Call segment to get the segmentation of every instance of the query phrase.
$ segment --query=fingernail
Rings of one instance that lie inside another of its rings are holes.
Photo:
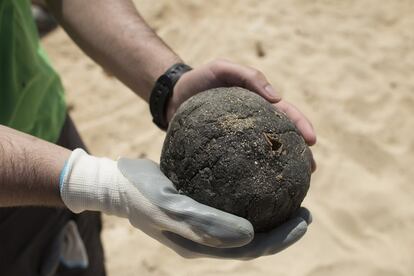
[[[276,100],[281,98],[277,95],[277,94],[273,87],[269,84],[270,85],[265,86],[265,88],[264,88],[266,91],[269,97],[271,97],[271,98]]]

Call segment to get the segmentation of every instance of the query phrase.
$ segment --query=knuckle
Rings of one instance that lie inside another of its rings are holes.
[[[217,70],[221,68],[226,65],[226,61],[225,61],[221,59],[216,59],[212,61],[209,64],[211,68]]]
[[[216,59],[212,61],[209,64],[210,69],[214,72],[220,74],[222,74],[225,69],[224,69],[225,67],[226,69],[228,62],[222,59]]]
[[[264,74],[260,71],[256,69],[252,68],[250,72],[250,74],[249,74],[252,79],[262,79],[264,78]]]

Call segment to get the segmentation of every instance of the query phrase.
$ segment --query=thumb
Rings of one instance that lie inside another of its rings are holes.
[[[245,88],[258,94],[270,102],[276,103],[282,99],[281,98],[266,78],[264,74],[260,71],[254,68],[241,65],[237,64],[224,60],[219,60],[212,64],[211,70],[215,74],[216,78],[220,80],[225,86],[237,86]]]
[[[197,202],[189,197],[178,193],[173,184],[160,170],[157,164],[148,160],[137,160],[122,158],[118,160],[118,167],[124,177],[128,179],[151,204],[156,206],[156,212],[162,211],[162,214],[157,215],[159,219],[159,227],[166,231],[174,233],[198,243],[214,247],[226,248],[229,247],[239,247],[248,243],[253,239],[254,233],[253,227],[250,222],[245,219],[219,210]]]

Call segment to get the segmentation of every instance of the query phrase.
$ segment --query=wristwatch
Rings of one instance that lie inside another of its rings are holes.
[[[193,68],[185,64],[181,63],[177,63],[172,66],[162,75],[158,78],[151,93],[149,101],[150,110],[153,117],[153,121],[159,128],[166,131],[168,127],[168,123],[166,119],[166,108],[169,100],[172,96],[175,84],[184,73],[189,71]]]

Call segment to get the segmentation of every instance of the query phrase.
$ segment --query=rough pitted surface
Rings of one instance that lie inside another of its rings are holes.
[[[298,209],[308,190],[311,172],[310,161],[310,152],[299,132],[283,113],[278,112],[272,105],[259,96],[249,91],[236,87],[213,89],[200,93],[186,101],[179,109],[171,122],[163,148],[160,163],[162,171],[174,184],[179,191],[202,203],[248,219],[253,225],[256,232],[266,231],[282,223]]]

